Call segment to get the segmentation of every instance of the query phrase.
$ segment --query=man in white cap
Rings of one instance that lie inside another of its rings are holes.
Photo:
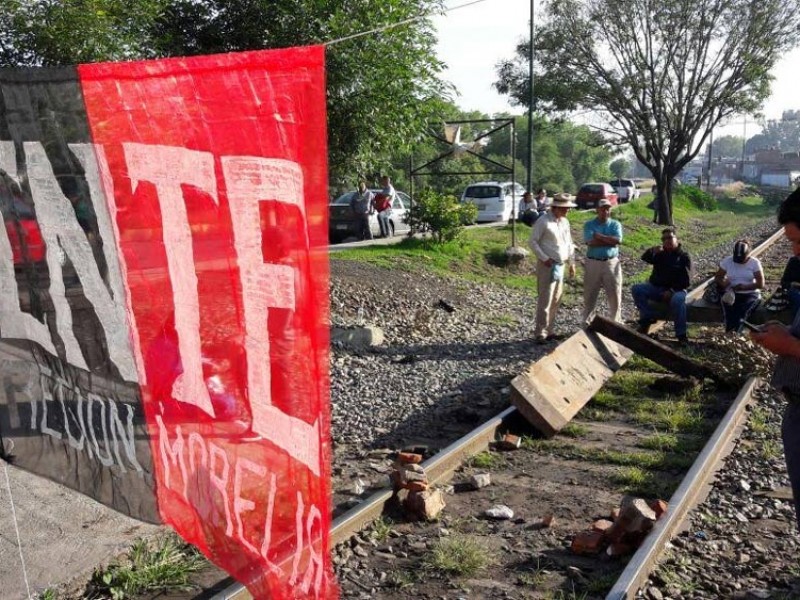
[[[610,217],[612,203],[606,199],[601,199],[596,206],[596,218],[585,223],[583,232],[584,240],[587,246],[584,281],[584,308],[583,319],[587,325],[593,318],[600,290],[604,289],[609,307],[610,317],[617,322],[621,322],[622,270],[619,258],[619,245],[622,240],[622,226],[620,222]]]
[[[556,194],[550,205],[550,210],[536,221],[530,235],[529,246],[536,255],[537,259],[536,269],[538,298],[534,335],[537,343],[545,343],[556,338],[554,331],[555,317],[559,307],[563,291],[563,284],[565,265],[568,265],[570,278],[575,276],[574,247],[569,224],[566,216],[570,208],[577,207],[569,194]]]

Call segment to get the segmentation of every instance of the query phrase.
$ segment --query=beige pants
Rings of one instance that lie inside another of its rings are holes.
[[[588,324],[593,318],[600,290],[604,290],[609,307],[609,315],[614,321],[621,322],[622,267],[618,258],[613,258],[606,261],[601,261],[587,258],[585,265],[585,270],[583,286],[584,304],[584,311],[583,316],[584,322]]]
[[[537,270],[536,268],[538,299],[534,335],[537,339],[548,335],[552,335],[555,322],[555,317],[559,307],[563,291],[563,279],[556,282],[551,281],[551,268],[547,266],[542,260],[537,260]],[[566,276],[566,265],[564,276]]]

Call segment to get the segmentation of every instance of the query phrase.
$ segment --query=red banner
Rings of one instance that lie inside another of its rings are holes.
[[[130,63],[83,65],[78,69],[86,110],[118,247],[139,380],[152,449],[159,512],[163,520],[248,587],[256,598],[334,597],[336,592],[329,560],[329,474],[327,194],[324,48],[305,48]]]

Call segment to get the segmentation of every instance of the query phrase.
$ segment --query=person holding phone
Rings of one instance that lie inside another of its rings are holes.
[[[785,459],[794,499],[798,526],[800,529],[800,312],[797,312],[790,326],[774,322],[767,323],[758,331],[751,331],[750,336],[752,341],[777,355],[770,384],[782,393],[787,401],[782,420],[782,435]],[[782,203],[778,212],[778,221],[783,227],[785,237],[790,241],[793,255],[800,256],[800,189],[796,189]]]
[[[715,283],[723,294],[721,303],[725,325],[725,332],[732,332],[739,331],[743,322],[757,306],[760,301],[760,290],[764,288],[764,275],[761,263],[758,259],[750,256],[750,243],[746,240],[736,240],[732,255],[724,258],[720,263],[719,268],[715,276]]]

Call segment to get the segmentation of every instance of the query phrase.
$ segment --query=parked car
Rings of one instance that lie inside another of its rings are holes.
[[[635,182],[631,179],[616,179],[609,182],[609,183],[617,194],[619,203],[625,203],[639,198],[640,193]]]
[[[587,183],[581,186],[576,197],[576,203],[579,209],[595,208],[598,201],[605,198],[610,201],[612,205],[618,205],[618,195],[610,184],[606,183]]]
[[[461,199],[462,203],[467,202],[475,204],[478,210],[476,222],[501,222],[508,221],[514,212],[525,190],[519,183],[491,181],[476,182],[468,186],[463,193]]]
[[[10,198],[0,197],[0,208],[2,212],[7,236],[11,246],[13,261],[14,265],[22,265],[29,261],[34,263],[44,261],[46,257],[46,245],[42,237],[33,209],[18,198]]]
[[[358,225],[355,217],[350,207],[350,202],[357,193],[355,190],[341,195],[329,204],[329,240],[333,243],[338,243],[349,237],[358,236]],[[410,197],[405,192],[397,191],[393,205],[390,220],[390,227],[393,235],[408,232],[410,228],[405,222],[405,217],[411,205]],[[380,229],[376,213],[369,217],[370,229],[374,237],[380,236]],[[371,189],[373,194],[379,193],[381,189]]]

